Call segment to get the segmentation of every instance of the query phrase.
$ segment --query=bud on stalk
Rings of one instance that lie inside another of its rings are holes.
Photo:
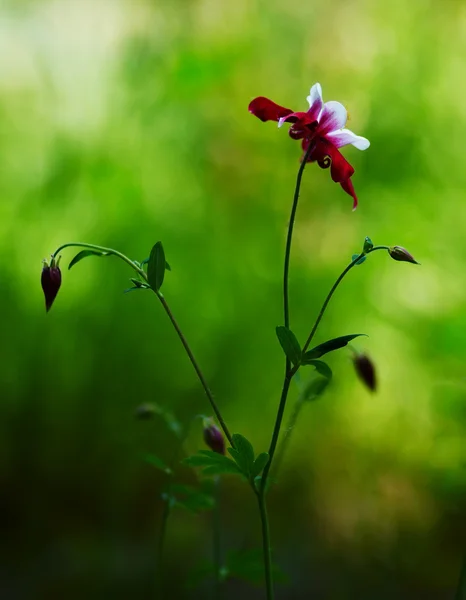
[[[41,283],[44,294],[46,307],[46,311],[49,311],[57,295],[61,285],[61,272],[59,266],[60,256],[57,260],[53,255],[50,261],[50,265],[44,258],[41,279]]]
[[[224,455],[225,453],[225,442],[224,437],[222,433],[219,429],[214,423],[212,419],[204,418],[204,425],[203,436],[206,444],[211,450],[217,453]]]

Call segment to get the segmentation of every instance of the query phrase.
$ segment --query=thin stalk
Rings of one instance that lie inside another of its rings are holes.
[[[364,252],[356,257],[344,270],[337,279],[333,285],[324,302],[303,348],[303,353],[307,350],[316,332],[321,320],[330,301],[332,297],[338,286],[345,276],[357,263],[365,254]]]
[[[182,344],[196,373],[215,414],[229,442],[233,447],[232,437],[220,412],[211,391],[196,359],[186,339],[172,313],[165,299],[161,293],[155,290],[152,290],[156,295],[160,301],[166,313],[175,329]],[[123,254],[113,249],[86,243],[68,243],[61,246],[54,252],[53,256],[56,257],[60,251],[68,247],[79,247],[86,248],[108,253],[116,256],[126,263],[147,282],[148,280],[146,272],[133,261]]]
[[[274,468],[273,473],[275,477],[280,467],[283,460],[284,455],[288,447],[291,437],[292,432],[295,427],[302,408],[304,403],[301,397],[296,401],[286,427],[283,437],[275,455]]]
[[[215,502],[213,510],[213,553],[214,575],[215,579],[214,596],[215,600],[220,600],[221,594],[221,579],[220,575],[221,565],[221,539],[220,535],[221,531],[220,522],[220,486],[221,480],[219,476],[214,478],[214,500]]]
[[[164,297],[159,293],[155,292],[163,307],[172,324],[175,329],[182,344],[194,368],[218,421],[222,428],[231,446],[234,447],[231,434],[217,406],[213,395],[186,339],[172,313]]]
[[[274,591],[272,569],[272,562],[271,549],[270,534],[266,502],[266,498],[263,490],[262,489],[257,493],[261,522],[263,547],[264,565],[267,600],[274,600]]]
[[[315,143],[310,143],[309,146],[304,155],[299,168],[297,176],[290,218],[287,235],[284,266],[283,285],[284,318],[284,323],[285,327],[289,327],[289,281],[289,269],[292,241],[294,226],[298,204],[302,178],[305,166],[311,153],[315,146]]]
[[[171,489],[171,480],[172,476],[170,476],[170,482],[167,487],[166,498],[165,497],[159,535],[158,546],[156,570],[156,577],[157,585],[161,591],[163,588],[163,566],[164,550],[168,520],[171,512],[171,497],[170,493]]]
[[[303,348],[303,353],[307,350],[315,334],[327,307],[335,291],[340,283],[346,275],[358,262],[361,258],[368,254],[377,250],[388,249],[386,246],[376,246],[367,252],[362,252],[347,266],[334,283],[323,304],[320,311]],[[296,367],[293,373],[297,371]]]
[[[461,571],[455,595],[454,600],[466,600],[466,556],[462,561]]]

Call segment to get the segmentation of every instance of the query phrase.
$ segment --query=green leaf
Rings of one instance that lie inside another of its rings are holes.
[[[332,379],[333,374],[331,369],[325,362],[318,360],[311,359],[307,360],[304,356],[303,365],[309,365],[314,366],[317,372],[328,379]]]
[[[364,242],[363,248],[363,252],[367,253],[373,249],[374,245],[370,237],[366,236]]]
[[[163,283],[166,267],[166,263],[164,251],[162,243],[159,240],[153,247],[151,251],[147,268],[147,274],[149,283],[152,289],[157,292],[159,291]]]
[[[183,508],[196,513],[205,510],[211,510],[215,504],[214,498],[210,495],[202,492],[192,486],[179,484],[173,484],[170,489],[175,501],[175,506]]]
[[[197,454],[186,458],[181,462],[189,466],[196,467],[201,467],[204,475],[219,475],[224,473],[241,474],[241,470],[235,462],[229,458],[223,455],[210,451],[201,451]]]
[[[269,455],[267,452],[263,452],[258,455],[254,462],[251,475],[254,478],[258,477],[263,470],[267,464],[269,460]]]
[[[367,334],[351,334],[332,339],[325,342],[308,351],[304,355],[304,360],[308,365],[310,360],[317,359],[329,352],[336,350],[345,346],[352,340],[357,337],[365,335]]]
[[[367,257],[366,256],[362,256],[356,263],[356,265],[360,265],[361,264],[365,261]],[[353,254],[352,257],[352,262],[359,256],[361,255],[359,254]]]
[[[105,256],[109,256],[111,253],[92,250],[84,250],[80,252],[71,260],[71,261],[68,267],[68,270],[72,268],[72,267],[83,259],[90,256],[96,256],[100,257]]]
[[[164,461],[157,456],[152,454],[146,454],[144,457],[145,462],[155,467],[168,474],[172,474],[172,471]]]
[[[140,267],[143,268],[143,266],[149,262],[150,257],[145,258],[140,264]],[[171,268],[168,262],[166,262],[165,265],[165,269],[169,271],[171,271]],[[136,262],[135,260],[134,262]]]
[[[289,329],[283,326],[277,326],[276,329],[276,333],[281,346],[286,356],[291,363],[295,366],[301,363],[302,353],[300,345],[296,337],[293,332]]]
[[[248,478],[251,476],[254,463],[254,451],[250,442],[243,436],[239,434],[233,434],[232,439],[234,447],[227,449],[244,475]]]
[[[311,380],[305,387],[302,393],[301,397],[303,401],[313,401],[318,399],[324,392],[328,386],[330,382],[329,378],[323,377],[319,377]]]

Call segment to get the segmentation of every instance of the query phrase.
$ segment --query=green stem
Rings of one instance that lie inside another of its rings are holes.
[[[303,172],[309,157],[315,145],[316,144],[310,143],[302,159],[297,176],[287,236],[285,252],[283,286],[284,320],[285,327],[289,327],[290,318],[289,315],[289,269],[292,241],[294,226],[298,203]],[[291,362],[286,358],[284,382],[282,387],[282,391],[269,450],[269,460],[264,470],[261,481],[261,493],[265,491],[268,476],[277,444],[281,425],[286,404],[289,387],[291,379],[289,376],[291,368]]]
[[[357,263],[366,253],[361,253],[347,266],[334,283],[323,304],[315,322],[308,337],[306,342],[303,347],[303,353],[307,350],[315,334],[323,316],[328,305],[332,297],[338,286],[345,276]]]
[[[376,246],[367,252],[368,253],[363,252],[358,255],[344,270],[337,279],[333,285],[324,302],[304,346],[302,351],[305,352],[308,348],[315,334],[327,307],[335,291],[340,283],[346,275],[358,262],[365,255],[375,251],[384,249],[388,250],[388,246]],[[299,369],[294,367],[293,374]]]
[[[290,320],[289,315],[289,269],[292,241],[293,233],[298,203],[303,172],[309,157],[315,145],[314,143],[310,143],[308,148],[305,153],[302,160],[298,171],[295,188],[287,235],[284,266],[283,285],[284,318],[284,324],[288,329]]]
[[[295,427],[302,408],[303,408],[303,402],[302,397],[299,397],[294,406],[293,411],[289,419],[282,439],[277,450],[274,463],[274,475],[275,477],[281,465],[284,456],[291,438],[291,434]]]
[[[182,344],[198,377],[213,410],[229,442],[233,447],[232,437],[226,425],[216,404],[214,397],[187,341],[162,294],[151,288],[160,301],[166,313],[175,329]],[[148,281],[146,272],[125,255],[113,249],[86,243],[68,243],[61,246],[54,252],[53,257],[56,257],[61,250],[70,247],[79,247],[86,248],[103,252],[116,256],[126,263],[147,282]]]
[[[182,344],[193,366],[207,396],[218,421],[222,428],[231,446],[234,447],[232,437],[224,420],[216,404],[214,397],[200,368],[190,348],[186,339],[172,313],[165,299],[161,294],[156,292],[153,290],[156,294],[172,324],[175,329]]]
[[[270,534],[265,494],[262,488],[257,494],[261,521],[263,549],[264,563],[267,600],[274,600],[274,591],[272,571],[272,560],[271,551]]]
[[[215,502],[213,510],[213,557],[215,581],[214,596],[215,600],[220,600],[221,584],[220,572],[221,566],[221,547],[220,530],[221,532],[220,523],[220,509],[219,505],[220,497],[220,484],[221,480],[219,476],[214,478],[214,500]]]
[[[456,591],[454,600],[466,600],[466,556],[462,561],[461,571]]]
[[[84,243],[68,243],[61,246],[52,254],[56,258],[60,251],[68,247],[79,247],[86,248],[103,252],[116,256],[125,262],[142,277],[147,280],[147,278],[144,270],[138,267],[133,261],[123,254],[111,248],[108,248],[92,244]]]
[[[171,480],[172,476],[170,476],[170,481],[167,487],[166,498],[164,502],[161,525],[160,527],[156,571],[156,579],[159,590],[163,589],[163,562],[165,541],[168,521],[171,510]]]

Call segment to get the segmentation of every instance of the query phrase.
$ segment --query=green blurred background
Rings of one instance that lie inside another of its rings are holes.
[[[164,285],[165,294],[203,368],[231,430],[243,433],[262,451],[268,447],[281,386],[283,359],[273,328],[282,322],[281,285],[284,242],[300,149],[286,133],[247,114],[250,99],[260,94],[302,111],[310,85],[321,82],[325,100],[338,99],[349,108],[351,130],[372,140],[370,150],[343,149],[356,171],[353,180],[361,205],[353,214],[349,197],[317,166],[306,168],[292,257],[291,326],[303,341],[331,284],[369,234],[375,243],[406,246],[423,266],[396,263],[380,251],[350,274],[329,308],[315,341],[357,331],[369,334],[354,346],[370,353],[377,366],[381,391],[371,396],[357,380],[345,349],[328,357],[335,375],[331,391],[304,410],[270,499],[270,515],[276,560],[289,577],[289,586],[278,586],[278,599],[450,599],[453,595],[466,542],[465,268],[466,5],[462,2],[335,0],[325,2],[262,0],[4,0],[0,6],[0,298],[2,314],[0,434],[1,522],[0,597],[6,599],[209,598],[210,586],[186,590],[188,573],[211,554],[210,516],[176,511],[168,525],[164,589],[156,588],[154,570],[165,476],[141,459],[149,451],[169,459],[174,446],[160,419],[142,422],[133,417],[137,405],[151,401],[170,408],[184,424],[200,413],[209,414],[207,400],[161,307],[151,293],[122,294],[132,273],[116,259],[91,259],[66,272],[73,251],[63,252],[63,286],[51,313],[46,316],[40,284],[41,259],[67,241],[85,241],[117,248],[133,258],[144,259],[155,241],[162,240],[172,269]],[[258,547],[261,539],[257,511],[251,491],[231,477],[222,485],[222,550]],[[262,598],[263,590],[235,580],[226,586],[225,598]],[[185,452],[202,449],[201,424],[194,421]],[[180,467],[179,480],[196,484],[196,475]]]

